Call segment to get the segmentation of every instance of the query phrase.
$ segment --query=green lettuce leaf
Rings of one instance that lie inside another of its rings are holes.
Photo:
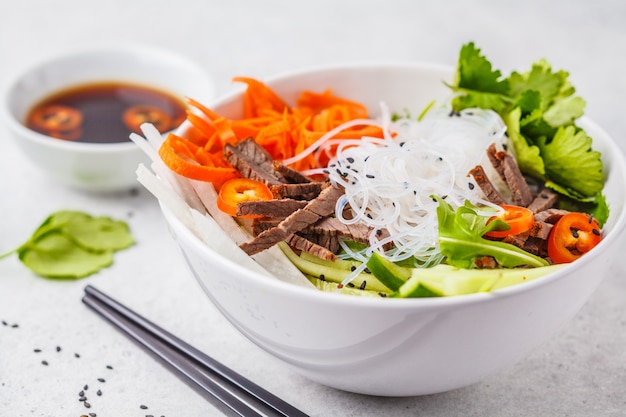
[[[492,230],[501,230],[506,227],[506,223],[498,220],[487,223],[487,217],[479,216],[469,202],[455,210],[449,204],[439,197],[434,197],[438,202],[437,212],[439,233],[439,244],[441,252],[445,257],[448,264],[461,268],[473,268],[475,259],[485,256],[491,256],[503,267],[533,266],[534,267],[547,266],[548,262],[513,245],[504,242],[487,240],[481,236]]]

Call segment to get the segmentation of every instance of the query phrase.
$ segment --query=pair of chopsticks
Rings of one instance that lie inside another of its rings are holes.
[[[279,416],[288,417],[308,417],[306,414],[239,374],[153,323],[121,304],[92,286],[88,284],[85,288],[85,294],[82,300],[85,304],[171,368],[186,382],[206,398],[213,401],[218,400],[218,404],[225,413],[246,417],[262,416],[267,417]]]

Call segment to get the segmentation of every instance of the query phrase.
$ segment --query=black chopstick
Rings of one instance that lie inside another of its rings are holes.
[[[126,307],[92,286],[87,284],[82,301],[100,315],[109,321],[183,377],[200,392],[218,400],[236,414],[245,417],[261,416],[308,417],[308,415],[202,352]]]

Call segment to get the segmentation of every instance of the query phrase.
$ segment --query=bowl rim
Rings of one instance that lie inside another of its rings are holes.
[[[119,153],[140,151],[134,143],[129,140],[120,142],[106,143],[81,142],[56,139],[28,128],[14,116],[11,100],[14,90],[25,77],[64,61],[87,58],[91,56],[111,54],[124,54],[135,57],[158,56],[166,57],[170,61],[183,64],[190,73],[194,73],[199,77],[204,78],[205,86],[210,96],[214,97],[216,90],[214,79],[198,63],[186,56],[169,49],[152,44],[136,42],[103,42],[92,45],[68,47],[61,51],[40,58],[36,61],[20,69],[10,77],[1,94],[0,114],[7,124],[9,129],[38,144],[56,148],[66,151],[74,151],[84,153],[100,153],[104,151],[111,153]],[[160,87],[147,82],[133,81],[135,85],[151,87],[159,89]],[[68,88],[85,84],[88,82],[77,81],[66,83]],[[112,77],[110,81],[122,81],[119,77]],[[166,132],[162,135],[175,131],[178,127]],[[106,77],[102,77],[102,81],[109,81]]]
[[[566,277],[574,269],[591,262],[600,255],[605,247],[614,243],[626,228],[626,197],[625,197],[620,215],[612,226],[612,230],[607,234],[593,251],[572,263],[564,265],[561,269],[527,282],[487,292],[475,293],[444,297],[420,298],[386,298],[382,301],[376,297],[363,297],[338,294],[301,286],[275,279],[249,269],[216,252],[208,246],[197,236],[161,202],[159,203],[164,216],[173,229],[178,242],[178,233],[182,234],[183,239],[200,252],[215,260],[223,263],[249,285],[266,290],[270,288],[284,296],[314,300],[321,303],[390,309],[446,307],[469,305],[491,300],[509,297],[534,290]],[[339,63],[309,67],[278,73],[263,80],[270,85],[285,79],[322,71],[371,68],[399,68],[416,69],[451,72],[452,68],[448,65],[425,62],[381,62],[368,61],[355,63]],[[600,139],[605,150],[602,157],[606,167],[606,155],[610,155],[611,166],[609,173],[621,174],[621,183],[626,184],[626,158],[614,139],[600,126],[585,115],[577,120],[579,125],[593,130]],[[210,104],[213,106],[230,102],[243,92],[244,88],[237,88],[215,98]]]

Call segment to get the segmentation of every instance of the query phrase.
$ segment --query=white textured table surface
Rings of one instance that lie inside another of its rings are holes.
[[[20,154],[4,125],[0,126],[0,253],[22,243],[49,213],[66,207],[128,220],[138,244],[116,255],[114,266],[84,280],[57,282],[36,277],[14,257],[0,261],[0,400],[0,416],[78,416],[92,412],[100,416],[132,417],[150,415],[173,417],[219,415],[219,411],[83,305],[80,300],[85,284],[93,284],[313,416],[626,416],[626,273],[619,261],[581,312],[554,337],[512,368],[475,385],[445,394],[411,398],[373,398],[341,392],[312,383],[280,364],[239,335],[209,303],[187,269],[167,231],[154,198],[145,191],[104,196],[86,194],[52,183]],[[319,0],[312,2],[282,1],[138,1],[23,0],[0,2],[0,87],[20,69],[69,45],[86,46],[94,43],[125,40],[150,43],[174,49],[201,63],[214,78],[219,93],[231,88],[230,78],[238,74],[262,78],[279,71],[323,63],[370,60],[429,61],[454,65],[460,45],[472,39],[503,72],[527,69],[532,61],[545,57],[557,68],[568,70],[578,91],[588,101],[587,114],[607,130],[626,150],[626,76],[626,3],[620,0],[573,1],[569,0],[510,2],[481,0],[415,1],[355,1]],[[78,393],[87,385],[92,408],[88,410],[78,401]]]

